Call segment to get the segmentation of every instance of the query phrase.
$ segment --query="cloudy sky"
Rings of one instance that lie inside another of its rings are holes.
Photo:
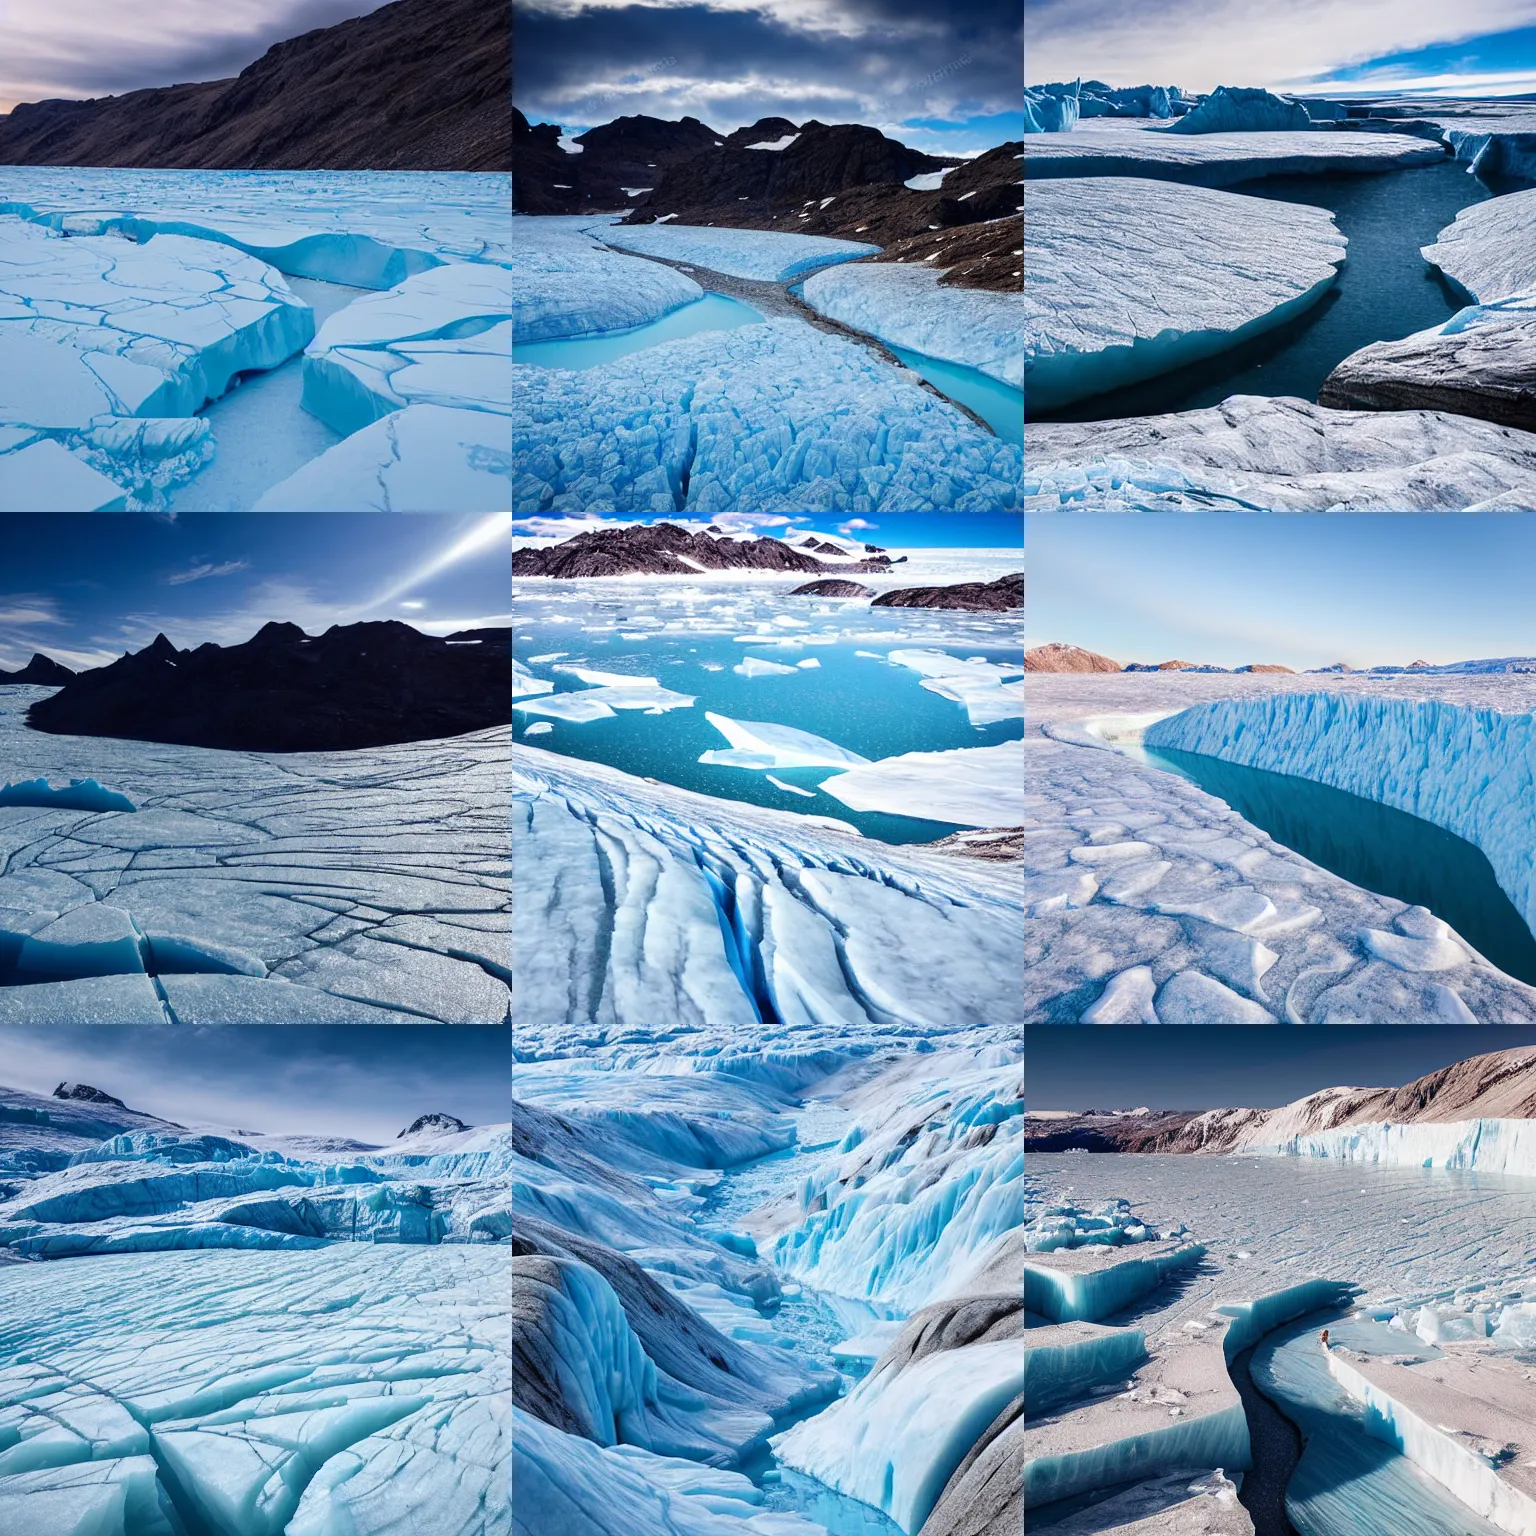
[[[129,1107],[186,1125],[273,1134],[338,1135],[387,1144],[422,1113],[449,1113],[471,1125],[504,1124],[510,1113],[512,1057],[509,1031],[500,1028],[450,1027],[131,1027],[53,1026],[0,1026],[0,1085],[46,1096],[62,1081],[85,1082],[124,1101]]]
[[[0,0],[0,112],[21,101],[108,96],[142,88],[234,76],[278,41],[375,10],[384,0]]]
[[[1164,83],[1204,92],[1223,84],[1326,90],[1407,90],[1447,93],[1508,94],[1536,90],[1536,0],[1464,0],[1453,6],[1436,0],[1180,0],[1029,0],[1026,10],[1026,78],[1031,82],[1097,77],[1113,84]]]
[[[919,149],[971,154],[1021,134],[1020,0],[753,0],[648,0],[518,0],[515,21],[517,103],[532,120],[561,123],[570,133],[635,112],[675,120],[687,115],[725,133],[768,116],[871,124]]]
[[[0,519],[0,669],[14,670],[39,651],[77,669],[104,664],[164,633],[180,647],[241,643],[269,620],[294,622],[313,635],[337,623],[395,618],[432,634],[510,622],[510,518],[505,514],[468,516],[373,514],[212,515],[183,517],[17,514]]]
[[[739,513],[710,518],[565,516],[545,515],[512,518],[513,546],[535,545],[568,539],[583,532],[629,525],[668,522],[696,533],[711,525],[733,532],[752,532],[780,538],[800,531],[851,538],[889,548],[1020,549],[1022,559],[1022,520],[1015,514],[899,514],[873,520],[857,517]]]
[[[1218,1107],[1275,1107],[1329,1086],[1397,1086],[1471,1056],[1536,1043],[1536,1029],[1505,1025],[1488,1027],[1379,1026],[1302,1029],[1232,1029],[1221,1031],[1220,1048],[1214,1050],[1209,1026],[1111,1029],[1039,1028],[1029,1034],[1029,1108],[1043,1110],[1125,1109],[1139,1107],[1200,1110]]]
[[[1029,645],[1058,641],[1083,646],[1121,662],[1178,659],[1229,667],[1264,661],[1304,669],[1343,661],[1353,667],[1536,655],[1536,624],[1529,596],[1536,559],[1536,519],[1506,516],[1340,514],[1247,516],[1218,513],[1129,518],[1046,515],[1028,519]]]

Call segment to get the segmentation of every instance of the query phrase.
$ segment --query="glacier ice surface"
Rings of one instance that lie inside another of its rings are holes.
[[[687,263],[734,277],[771,282],[785,282],[824,266],[880,253],[880,246],[826,237],[773,231],[688,226],[669,223],[644,225],[603,225],[592,230],[605,244],[642,255]]]

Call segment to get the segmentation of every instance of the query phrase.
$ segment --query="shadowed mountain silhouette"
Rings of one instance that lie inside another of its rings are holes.
[[[28,725],[49,733],[117,737],[174,744],[266,752],[344,750],[453,736],[510,723],[510,630],[491,628],[432,638],[396,620],[335,626],[313,639],[295,624],[270,622],[246,643],[226,648],[210,643],[180,651],[162,634],[148,647],[76,678],[28,711]]]
[[[15,672],[0,671],[0,685],[21,684],[52,686],[65,684],[77,676],[74,672],[40,653],[34,653],[26,666]]]

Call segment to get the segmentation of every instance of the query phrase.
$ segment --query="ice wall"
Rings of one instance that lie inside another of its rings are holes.
[[[1025,1308],[1060,1322],[1075,1320],[1096,1321],[1117,1312],[1160,1285],[1168,1275],[1197,1263],[1207,1251],[1202,1245],[1189,1242],[1160,1255],[1126,1257],[1094,1271],[1070,1272],[1039,1262],[1025,1262]]]
[[[1097,1384],[1127,1377],[1145,1356],[1145,1334],[1141,1328],[1083,1329],[1063,1339],[1053,1330],[1036,1328],[1026,1331],[1023,1341],[1024,1388],[1031,1413],[1039,1413],[1080,1396]]]
[[[1254,1141],[1242,1150],[1393,1166],[1430,1167],[1536,1177],[1536,1121],[1524,1119],[1475,1119],[1470,1121],[1360,1124],[1292,1136],[1280,1142]]]
[[[1502,888],[1529,924],[1536,920],[1536,816],[1532,816],[1532,781],[1536,774],[1536,716],[1481,710],[1439,702],[1332,693],[1290,693],[1196,706],[1147,727],[1143,737],[1146,746],[1175,748],[1320,782],[1410,813],[1462,837],[1484,851]],[[1395,953],[1381,956],[1408,969],[1434,971],[1451,962],[1439,947],[1453,941],[1427,932],[1424,937],[1383,935]]]

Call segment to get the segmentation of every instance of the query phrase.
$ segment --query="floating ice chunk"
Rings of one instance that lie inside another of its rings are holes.
[[[514,698],[535,696],[553,692],[555,687],[552,681],[538,677],[531,673],[525,665],[515,658],[512,663],[513,677],[513,686],[512,690]]]
[[[688,226],[669,223],[664,229],[653,225],[603,226],[592,231],[603,243],[646,256],[683,261],[732,276],[763,281],[783,282],[827,264],[848,261],[879,253],[880,246],[825,237],[770,231]]]
[[[1021,718],[1024,710],[1022,668],[992,663],[980,658],[958,659],[943,651],[927,649],[900,649],[889,652],[889,661],[919,672],[924,677],[923,688],[965,705],[970,722],[974,725],[989,724],[1012,718]]]
[[[305,353],[303,407],[345,436],[413,403],[509,413],[515,278],[510,270],[495,265],[459,263],[430,269],[387,292],[358,299],[329,317]]]
[[[256,511],[436,511],[486,512],[511,509],[512,430],[507,418],[491,412],[417,404],[386,417],[344,439],[262,496],[255,506]]]
[[[820,270],[806,279],[802,291],[805,302],[821,314],[898,346],[974,369],[1021,390],[1024,370],[1025,295],[946,286],[931,267],[892,263],[863,263]]]
[[[749,656],[732,668],[734,672],[749,678],[774,675],[794,675],[797,669],[795,666],[787,666],[771,661]]]
[[[815,791],[802,788],[779,779],[770,773],[766,775],[768,781],[783,791],[813,799]]]
[[[85,810],[92,812],[133,812],[138,809],[127,796],[103,786],[94,779],[72,779],[67,787],[52,789],[45,777],[32,780],[8,784],[0,788],[0,806],[20,806]]]
[[[525,737],[551,733],[554,727],[547,721],[537,721],[527,726],[524,732]]]
[[[1145,379],[1217,353],[1292,317],[1319,300],[1336,279],[1348,245],[1327,210],[1138,178],[1092,177],[1030,184],[1027,199],[1023,351],[1030,399],[1043,410]],[[1198,243],[1156,234],[1193,226],[1202,230]]]
[[[583,682],[599,687],[653,689],[659,686],[657,678],[625,673],[611,673],[574,665],[557,666],[555,670],[576,676]]]
[[[776,723],[741,721],[707,711],[705,717],[731,744],[730,750],[710,750],[701,755],[699,762],[714,765],[756,769],[867,764],[870,760],[809,732]]]
[[[877,811],[977,827],[1022,825],[1024,817],[1024,750],[1022,740],[987,747],[908,753],[877,761],[825,780],[820,788],[857,811]]]
[[[586,693],[561,693],[533,700],[514,702],[513,709],[521,713],[529,713],[550,716],[576,723],[614,717],[614,711],[606,700],[593,697]]]
[[[821,665],[819,658],[813,657],[800,660],[795,664],[797,668],[804,669],[818,669]]]

